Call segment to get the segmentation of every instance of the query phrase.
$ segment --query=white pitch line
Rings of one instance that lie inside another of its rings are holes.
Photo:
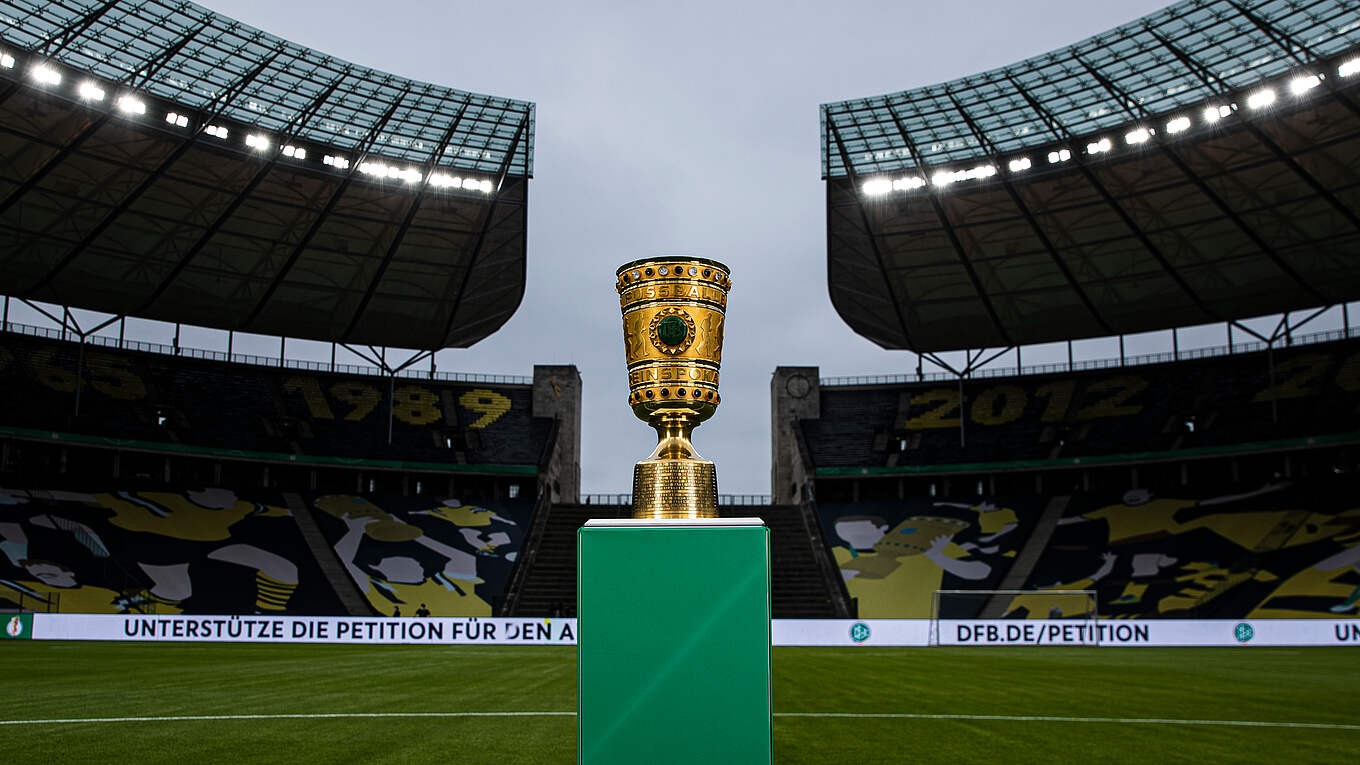
[[[1091,723],[1108,724],[1143,724],[1254,727],[1324,729],[1360,731],[1360,724],[1265,721],[1182,719],[1166,718],[1132,718],[1000,715],[901,713],[775,713],[775,717],[842,718],[864,718],[989,721]]]
[[[1144,724],[1315,729],[1360,731],[1360,724],[1265,721],[1184,719],[998,715],[895,713],[775,712],[774,717],[803,718],[894,719],[1085,723],[1090,724]],[[576,712],[560,711],[506,711],[470,712],[409,712],[248,714],[36,719],[26,720],[0,720],[0,726],[105,723],[219,721],[294,719],[445,718],[547,717],[576,717]]]
[[[0,720],[0,725],[40,725],[94,723],[167,722],[295,719],[405,718],[510,717],[532,717],[575,716],[576,712],[540,711],[502,711],[498,712],[388,712],[366,713],[304,713],[248,714],[125,717],[35,719],[31,720]]]

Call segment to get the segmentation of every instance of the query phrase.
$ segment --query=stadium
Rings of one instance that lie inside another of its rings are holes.
[[[1333,0],[1187,0],[1099,35],[995,70],[900,92],[820,106],[829,302],[850,330],[903,359],[901,374],[825,377],[818,366],[779,366],[770,377],[770,495],[720,495],[723,516],[761,518],[770,530],[774,753],[783,762],[1023,759],[1343,760],[1360,746],[1353,649],[1360,641],[1360,349],[1349,311],[1360,287],[1360,10]],[[534,174],[535,103],[415,81],[345,61],[179,0],[0,1],[0,394],[0,686],[13,701],[0,723],[6,751],[40,760],[567,761],[577,754],[578,531],[588,519],[628,517],[632,496],[582,491],[582,375],[574,364],[526,362],[522,376],[438,370],[437,352],[491,342],[521,306],[529,273],[528,186]],[[224,334],[225,352],[180,344],[181,325]],[[1077,361],[1073,344],[1109,340],[1118,357]],[[289,339],[329,347],[329,360],[287,358]],[[145,319],[175,326],[169,345],[135,336]],[[274,337],[278,354],[237,353],[234,341]],[[729,585],[685,572],[717,597]],[[1124,353],[1156,336],[1166,350]]]

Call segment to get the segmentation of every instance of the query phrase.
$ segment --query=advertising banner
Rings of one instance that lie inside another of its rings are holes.
[[[933,623],[927,619],[772,619],[771,642],[775,646],[1067,646],[1287,646],[1360,645],[1360,619],[1160,620],[942,620]],[[0,614],[0,639],[293,643],[538,645],[576,645],[577,619],[245,616],[45,614]]]
[[[576,619],[564,619],[369,617],[235,616],[34,614],[33,638],[43,640],[110,640],[135,641],[390,644],[492,644],[515,645],[574,645],[576,641]]]
[[[0,639],[10,640],[19,639],[32,639],[32,627],[34,614],[28,613],[17,613],[15,614],[0,614],[0,623],[4,623],[4,629],[0,633]]]
[[[865,645],[888,646],[922,646],[928,644],[930,621],[922,619],[772,619],[771,624],[772,644],[776,646],[846,646]]]
[[[1296,619],[1224,620],[1166,620],[939,620],[936,639],[940,645],[1034,645],[1167,646],[1223,646],[1240,645],[1295,646],[1360,644],[1360,620]]]

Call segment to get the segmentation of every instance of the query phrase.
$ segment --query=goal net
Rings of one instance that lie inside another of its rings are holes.
[[[1099,643],[1097,595],[1095,590],[1040,589],[1036,590],[936,590],[932,599],[930,623],[930,643],[956,645],[1019,644],[1063,644],[1094,645]],[[1040,629],[1031,620],[1045,620],[1047,626]]]

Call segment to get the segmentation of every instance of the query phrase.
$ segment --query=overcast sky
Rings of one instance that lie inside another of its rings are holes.
[[[914,369],[914,355],[881,350],[853,333],[832,309],[826,291],[824,185],[820,178],[818,104],[922,86],[1010,63],[1069,44],[1161,8],[1162,0],[1085,1],[1069,0],[918,2],[491,3],[348,0],[199,0],[220,13],[344,59],[418,80],[537,102],[535,177],[530,186],[528,287],[521,307],[505,327],[472,349],[440,353],[439,370],[530,375],[534,363],[575,363],[584,378],[583,488],[589,492],[627,492],[633,463],[651,451],[655,434],[628,411],[626,377],[614,272],[623,262],[655,254],[692,254],[726,262],[733,275],[719,412],[694,435],[697,448],[717,463],[721,493],[769,492],[769,378],[778,365],[817,365],[824,375],[896,373]],[[185,336],[184,346],[219,347],[223,340]],[[1113,356],[1115,346],[1088,345],[1086,355]]]

